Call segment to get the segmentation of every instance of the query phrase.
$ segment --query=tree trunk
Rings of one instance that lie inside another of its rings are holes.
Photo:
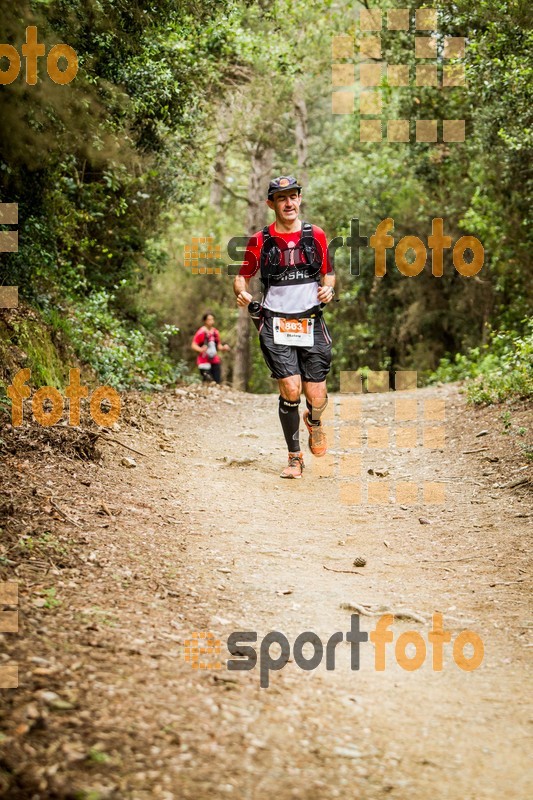
[[[305,190],[307,187],[307,170],[308,148],[308,120],[303,81],[297,79],[293,93],[293,104],[295,120],[295,143],[297,158],[298,171],[296,176],[299,182],[304,188],[303,200],[301,206],[301,214],[305,209]]]
[[[226,153],[229,134],[229,119],[230,115],[227,106],[221,106],[218,117],[219,126],[214,164],[213,180],[211,185],[210,198],[210,203],[217,211],[221,211],[221,206],[224,188],[226,172]]]
[[[266,192],[272,167],[273,151],[271,147],[260,141],[253,147],[248,192],[247,232],[250,237],[265,225],[267,219]],[[242,391],[247,391],[250,374],[250,319],[247,307],[239,308],[237,324],[236,344],[234,349],[233,388]]]

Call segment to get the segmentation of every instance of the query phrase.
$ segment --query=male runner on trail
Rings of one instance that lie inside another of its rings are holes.
[[[323,456],[327,450],[327,438],[319,419],[327,405],[326,377],[331,364],[331,338],[322,317],[320,304],[330,303],[334,296],[335,275],[329,260],[326,237],[323,230],[300,220],[301,187],[293,176],[280,176],[269,183],[267,204],[275,213],[275,222],[256,234],[249,240],[243,264],[234,281],[234,291],[239,306],[247,306],[253,299],[248,290],[251,277],[260,271],[264,291],[259,332],[261,349],[272,376],[279,380],[279,416],[288,448],[288,465],[280,475],[284,478],[301,478],[304,465],[299,439],[299,406],[302,387],[308,404],[303,419],[309,433],[309,447],[314,456]]]

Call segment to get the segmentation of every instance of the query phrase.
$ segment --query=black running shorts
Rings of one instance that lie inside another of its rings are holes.
[[[303,381],[316,382],[321,382],[325,380],[331,366],[332,348],[330,334],[322,317],[316,318],[314,328],[314,343],[312,347],[299,347],[274,343],[273,334],[273,317],[263,318],[259,331],[260,345],[266,362],[271,371],[271,377],[278,379],[300,374]]]

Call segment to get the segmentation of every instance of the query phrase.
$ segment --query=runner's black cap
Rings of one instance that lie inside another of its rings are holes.
[[[291,189],[297,189],[300,191],[302,187],[294,176],[280,176],[269,182],[267,199],[272,200],[274,193]]]

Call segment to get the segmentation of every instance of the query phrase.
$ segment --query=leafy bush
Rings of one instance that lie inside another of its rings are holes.
[[[431,382],[439,381],[470,380],[467,389],[469,402],[480,404],[500,403],[508,399],[528,398],[533,396],[533,322],[525,320],[525,333],[520,335],[515,331],[498,331],[493,333],[489,343],[482,347],[470,349],[467,354],[457,354],[453,360],[447,358],[441,359],[439,366],[430,378]]]
[[[47,311],[48,320],[55,328],[63,331],[72,344],[79,358],[92,367],[101,381],[118,389],[134,388],[143,389],[158,389],[175,382],[181,377],[186,368],[183,362],[173,363],[165,353],[168,337],[178,332],[179,328],[165,324],[160,330],[150,331],[136,323],[134,328],[115,316],[109,305],[115,299],[105,289],[87,296],[85,302],[69,307],[67,313],[57,309]]]

